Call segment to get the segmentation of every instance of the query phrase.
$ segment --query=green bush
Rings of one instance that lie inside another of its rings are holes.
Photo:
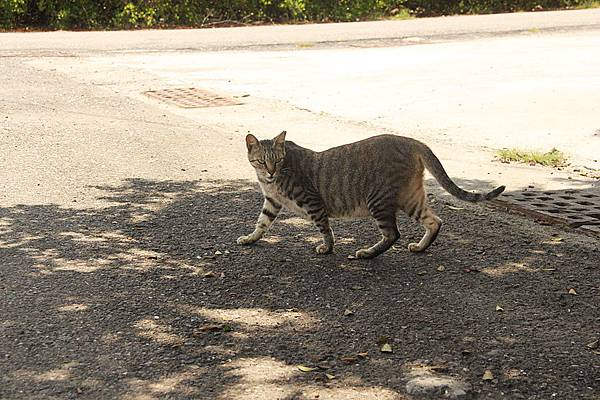
[[[432,0],[244,0],[31,0],[0,0],[0,28],[9,29],[28,27],[48,29],[97,29],[114,28],[118,29],[181,26],[206,26],[222,24],[252,23],[256,22],[351,21],[381,18],[399,13],[421,16],[507,12],[538,9],[551,9],[580,6],[590,3],[590,0],[466,0],[454,1]]]
[[[18,22],[22,16],[26,11],[26,0],[0,0],[0,27],[11,27],[18,24]]]

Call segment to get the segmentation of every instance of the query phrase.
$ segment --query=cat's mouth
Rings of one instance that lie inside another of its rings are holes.
[[[267,183],[271,183],[275,181],[275,177],[266,177],[264,178]]]

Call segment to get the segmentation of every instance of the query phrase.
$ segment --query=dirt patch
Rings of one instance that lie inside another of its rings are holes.
[[[317,231],[287,215],[275,224],[269,237],[254,247],[237,247],[235,239],[251,230],[262,200],[251,182],[214,183],[131,180],[118,187],[102,187],[114,207],[74,210],[57,206],[19,206],[0,209],[0,293],[0,397],[16,399],[112,398],[293,399],[406,399],[407,370],[418,364],[469,384],[471,398],[597,399],[600,385],[600,355],[597,346],[600,322],[600,254],[597,240],[574,235],[491,210],[457,203],[451,209],[439,199],[434,206],[446,223],[438,240],[425,255],[409,254],[405,244],[420,237],[421,229],[407,219],[400,222],[401,238],[396,247],[373,261],[348,261],[345,256],[378,238],[371,221],[333,222],[338,241],[335,255],[317,256],[313,249]],[[394,352],[380,352],[380,338],[385,337]],[[487,369],[493,377],[483,379]]]

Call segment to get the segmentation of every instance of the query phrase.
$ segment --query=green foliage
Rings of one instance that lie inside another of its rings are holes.
[[[0,27],[10,27],[14,25],[16,21],[18,21],[25,12],[26,8],[25,0],[0,0]]]
[[[118,29],[184,26],[197,27],[224,24],[236,24],[270,22],[301,22],[354,21],[388,17],[405,18],[411,16],[420,16],[506,12],[541,9],[573,8],[599,5],[597,0],[463,0],[453,1],[431,0],[225,0],[17,0],[0,0],[0,28],[9,29],[24,27],[34,27],[56,29],[95,29],[114,28]]]
[[[537,164],[547,166],[558,167],[565,166],[567,162],[567,158],[564,153],[554,148],[548,152],[544,153],[533,151],[526,151],[518,149],[502,149],[497,151],[496,155],[499,160],[506,163],[515,162],[527,163],[533,165]]]

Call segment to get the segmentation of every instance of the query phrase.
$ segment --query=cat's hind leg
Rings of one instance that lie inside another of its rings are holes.
[[[424,206],[421,210],[417,218],[426,231],[421,240],[417,243],[410,243],[408,246],[409,251],[414,252],[422,252],[428,248],[435,240],[442,226],[442,220],[431,210],[427,204],[424,204]]]
[[[357,250],[354,256],[349,256],[350,259],[358,259],[373,258],[388,250],[398,239],[400,235],[396,223],[396,216],[395,212],[390,212],[386,210],[372,210],[371,213],[375,219],[382,236],[381,240],[369,248]]]
[[[248,235],[242,236],[237,239],[237,244],[247,245],[252,244],[259,240],[274,222],[282,207],[277,201],[269,197],[265,197],[262,210],[255,227],[254,231]]]

